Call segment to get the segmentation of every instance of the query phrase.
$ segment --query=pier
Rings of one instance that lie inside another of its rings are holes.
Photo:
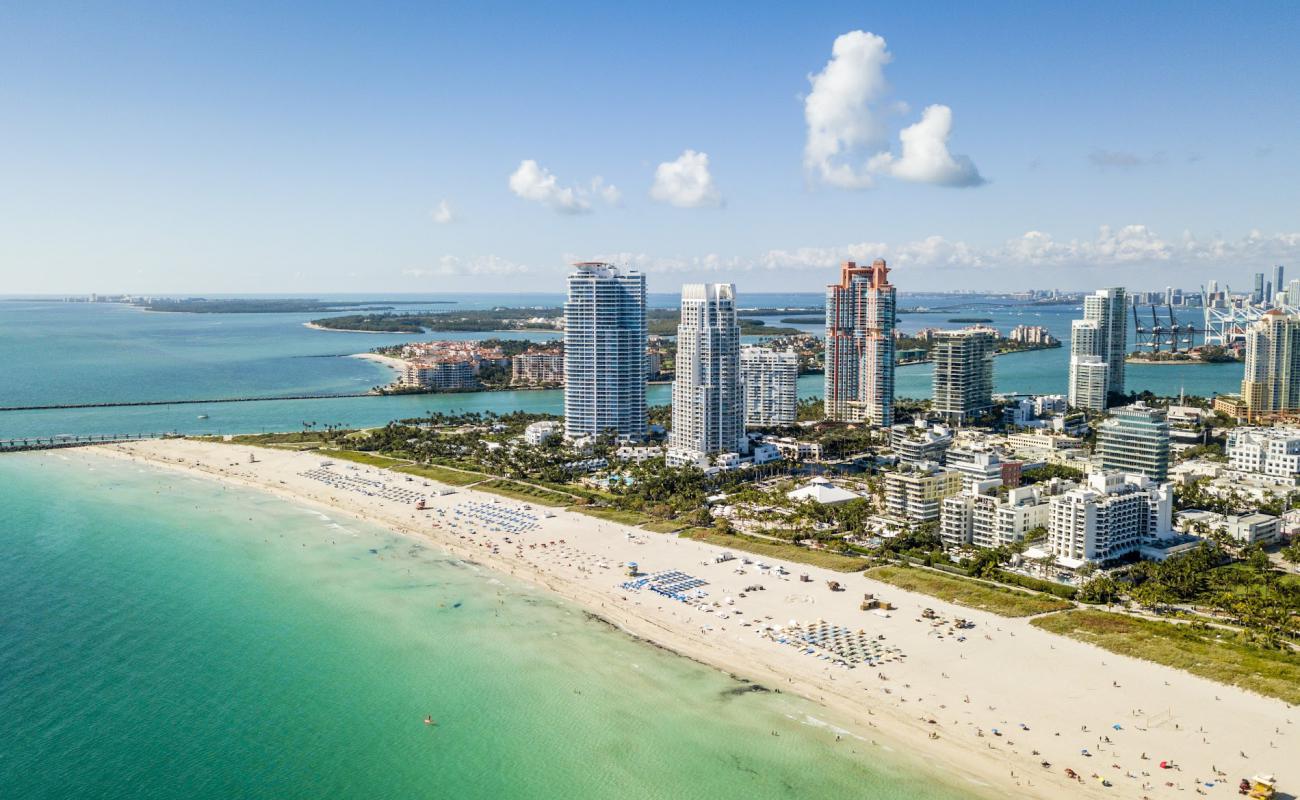
[[[48,437],[34,437],[0,440],[0,452],[13,452],[80,447],[119,442],[155,439],[177,434],[171,433],[134,433],[130,434],[74,435],[59,435]]]

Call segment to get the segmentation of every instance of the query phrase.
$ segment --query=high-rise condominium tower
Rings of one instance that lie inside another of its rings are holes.
[[[974,328],[939,332],[935,334],[931,357],[933,364],[933,386],[932,409],[951,421],[959,424],[992,409],[994,344],[995,332],[987,329]]]
[[[1071,404],[1080,407],[1105,410],[1107,394],[1123,394],[1125,390],[1125,360],[1127,353],[1126,291],[1122,288],[1099,289],[1084,299],[1084,319],[1072,325],[1069,396]],[[1105,388],[1098,399],[1098,362],[1105,363]]]
[[[745,407],[745,421],[747,425],[781,425],[792,424],[796,421],[797,405],[798,355],[793,351],[779,351],[762,347],[743,347],[741,351],[740,358]]]
[[[1300,410],[1300,317],[1286,315],[1281,310],[1275,309],[1266,313],[1247,329],[1245,366],[1241,393],[1251,418],[1283,412]]]
[[[572,438],[613,433],[621,439],[642,440],[646,432],[645,365],[646,336],[644,275],[634,272],[624,273],[612,265],[596,262],[582,262],[569,274],[565,307],[565,435]]]
[[[883,259],[876,259],[870,267],[860,267],[852,261],[842,263],[840,283],[828,285],[826,299],[825,412],[828,418],[841,421],[864,421],[883,426],[892,425],[894,390],[894,368],[895,288],[888,280],[888,269]]]
[[[687,284],[683,286],[672,398],[672,427],[669,437],[669,462],[702,462],[703,456],[744,451],[744,401],[740,371],[740,337],[733,284]]]

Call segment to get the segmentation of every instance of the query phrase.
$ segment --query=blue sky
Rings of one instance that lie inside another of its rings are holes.
[[[857,4],[477,4],[470,8],[421,4],[6,4],[0,19],[0,282],[11,292],[254,292],[557,290],[568,260],[605,257],[647,270],[652,291],[672,291],[684,280],[734,281],[742,292],[809,289],[828,282],[839,258],[888,257],[902,289],[1195,285],[1211,276],[1240,288],[1274,262],[1300,269],[1297,63],[1300,12],[1283,4],[1099,3],[1076,9],[1037,4]],[[809,117],[810,76],[829,75]],[[903,130],[910,130],[916,153],[903,151]],[[828,69],[837,39],[845,50]]]

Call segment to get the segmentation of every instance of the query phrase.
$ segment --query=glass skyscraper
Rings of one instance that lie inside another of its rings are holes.
[[[646,361],[645,276],[635,271],[624,273],[612,265],[598,262],[580,262],[568,276],[567,297],[564,308],[565,324],[565,435],[570,438],[611,433],[623,440],[640,440],[645,437],[647,426],[645,385]]]

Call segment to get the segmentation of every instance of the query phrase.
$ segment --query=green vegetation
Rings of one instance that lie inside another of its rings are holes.
[[[489,476],[477,473],[434,465],[407,465],[395,467],[395,471],[425,478],[445,484],[455,486],[466,486],[483,480]]]
[[[688,523],[682,520],[658,520],[641,525],[644,529],[652,532],[670,534],[679,532],[689,527]]]
[[[383,313],[350,315],[317,319],[312,324],[329,329],[405,333],[421,333],[427,331],[492,331],[508,329],[530,329],[555,330],[554,326],[543,322],[531,322],[534,318],[557,319],[564,313],[558,308],[500,308],[488,310],[463,310],[434,313]]]
[[[946,322],[958,324],[985,324],[994,322],[991,318],[983,317],[954,317],[948,319]]]
[[[605,520],[622,524],[637,526],[651,522],[652,518],[639,512],[614,508],[608,508],[585,505],[576,505],[569,508],[568,510]]]
[[[1182,605],[1204,607],[1244,628],[1247,636],[1269,646],[1280,646],[1285,640],[1298,638],[1297,623],[1300,619],[1300,578],[1277,571],[1266,554],[1257,548],[1247,548],[1242,551],[1243,562],[1224,565],[1227,557],[1222,544],[1207,542],[1190,553],[1158,563],[1143,561],[1134,564],[1116,575],[1117,590],[1135,603],[1158,612]]]
[[[737,311],[738,317],[755,316],[774,316],[783,314],[816,315],[824,315],[824,308],[819,306],[811,306],[807,307],[768,307],[742,308]]]
[[[475,485],[474,488],[509,497],[526,502],[533,502],[544,505],[559,507],[567,506],[573,502],[574,497],[545,488],[503,479],[491,479]]]
[[[539,346],[538,342],[522,339],[487,338],[479,341],[479,346],[486,349],[498,349],[502,351],[503,356],[512,357],[521,354]],[[396,357],[400,357],[404,344],[374,348],[369,352]]]
[[[983,583],[979,581],[924,569],[881,565],[865,572],[868,577],[908,590],[930,595],[943,600],[1009,617],[1028,616],[1072,608],[1073,604],[1068,601]]]
[[[866,564],[864,558],[823,550],[815,550],[791,544],[781,543],[733,533],[722,533],[713,529],[696,527],[682,532],[679,536],[731,549],[742,550],[757,555],[816,566],[842,572],[853,572],[862,570]]]
[[[351,461],[375,467],[386,468],[404,465],[410,463],[406,460],[367,452],[330,448],[322,448],[320,451],[322,455],[343,460]]]
[[[1268,649],[1250,643],[1231,633],[1203,626],[1180,624],[1140,619],[1096,610],[1072,610],[1031,620],[1032,624],[1045,630],[1093,644],[1110,651],[1180,669],[1205,678],[1280,699],[1293,705],[1300,703],[1300,656],[1287,649]]]
[[[562,319],[563,311],[559,308],[498,308],[489,310],[462,310],[433,313],[405,313],[391,312],[347,315],[314,320],[313,324],[320,327],[342,330],[412,333],[447,331],[490,331],[528,329],[539,330],[556,330],[556,326],[549,321]],[[646,309],[648,334],[674,336],[681,315],[677,309]],[[798,329],[767,326],[760,320],[740,317],[741,334],[772,336],[801,334]]]
[[[1042,466],[1022,470],[1021,481],[1025,485],[1049,481],[1054,478],[1060,478],[1065,480],[1080,481],[1085,477],[1083,470],[1060,464],[1050,463]]]

